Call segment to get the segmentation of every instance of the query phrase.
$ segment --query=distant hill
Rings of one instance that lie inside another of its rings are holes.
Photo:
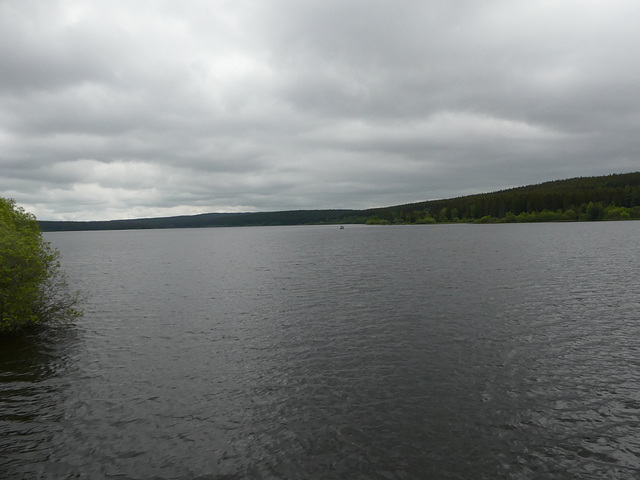
[[[355,210],[297,210],[292,211],[245,213],[212,213],[184,216],[104,221],[37,221],[43,231],[115,230],[130,229],[196,228],[209,227],[256,226],[295,225],[306,224],[337,223],[360,212]]]
[[[640,219],[640,172],[593,177],[581,177],[548,182],[489,193],[363,210],[305,210],[247,213],[211,213],[196,215],[125,220],[72,222],[66,221],[39,221],[40,228],[45,231],[107,230],[247,226],[322,224],[355,223],[384,224],[445,223],[458,222],[477,223]]]
[[[593,177],[580,177],[520,187],[489,193],[365,210],[361,213],[368,218],[370,223],[380,222],[399,223],[472,222],[487,222],[599,220],[640,218],[640,172]]]

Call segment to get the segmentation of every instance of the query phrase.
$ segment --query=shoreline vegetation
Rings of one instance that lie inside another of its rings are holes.
[[[640,172],[593,177],[580,177],[520,187],[488,193],[362,210],[303,210],[272,212],[240,213],[214,213],[186,216],[124,220],[75,222],[71,221],[38,221],[41,231],[119,230],[126,229],[187,228],[208,227],[259,226],[330,224],[404,225],[411,224],[464,223],[512,223],[628,220],[640,219]]]
[[[6,335],[20,333],[39,325],[58,323],[64,323],[78,317],[83,313],[75,307],[81,301],[79,292],[71,292],[59,261],[59,252],[51,247],[49,243],[44,241],[34,216],[17,205],[13,199],[0,198],[0,337]]]

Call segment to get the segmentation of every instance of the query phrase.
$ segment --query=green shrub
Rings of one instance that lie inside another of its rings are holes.
[[[625,220],[630,218],[630,214],[628,213],[627,209],[623,207],[618,207],[612,206],[608,208],[607,207],[605,215],[605,219],[610,220]]]
[[[436,220],[432,217],[428,215],[424,216],[424,217],[417,219],[415,223],[420,224],[432,224],[436,223]]]
[[[13,200],[0,198],[0,333],[13,332],[41,323],[64,321],[78,316],[82,313],[73,307],[79,302],[78,293],[69,293],[67,281],[60,269],[58,252],[54,250],[44,241],[34,216],[15,204]]]

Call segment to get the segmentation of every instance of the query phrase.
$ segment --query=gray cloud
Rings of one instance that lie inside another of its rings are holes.
[[[481,192],[561,178],[639,170],[640,68],[635,60],[640,50],[640,5],[622,1],[407,1],[369,0],[161,1],[0,0],[0,195],[12,197],[42,219],[109,219],[224,211],[251,211],[308,208],[367,208]]]

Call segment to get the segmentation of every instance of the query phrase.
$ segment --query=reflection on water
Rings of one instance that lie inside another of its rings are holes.
[[[43,472],[48,455],[55,446],[47,443],[54,433],[62,428],[60,422],[64,416],[63,401],[65,386],[64,378],[74,366],[78,340],[78,329],[73,326],[61,326],[32,331],[25,336],[11,336],[0,339],[0,428],[2,432],[0,436],[0,472],[6,472],[4,478],[21,478],[31,472]]]
[[[64,325],[57,327],[36,329],[23,336],[14,336],[0,337],[0,380],[3,384],[13,382],[35,383],[43,381],[62,372],[68,367],[78,341],[78,331],[75,325]]]
[[[614,224],[582,224],[395,227],[324,227],[61,233],[48,236],[62,252],[71,280],[91,296],[79,325],[0,345],[0,478],[201,478],[411,479],[416,478],[633,478],[640,467],[640,324],[638,316],[640,221]]]

